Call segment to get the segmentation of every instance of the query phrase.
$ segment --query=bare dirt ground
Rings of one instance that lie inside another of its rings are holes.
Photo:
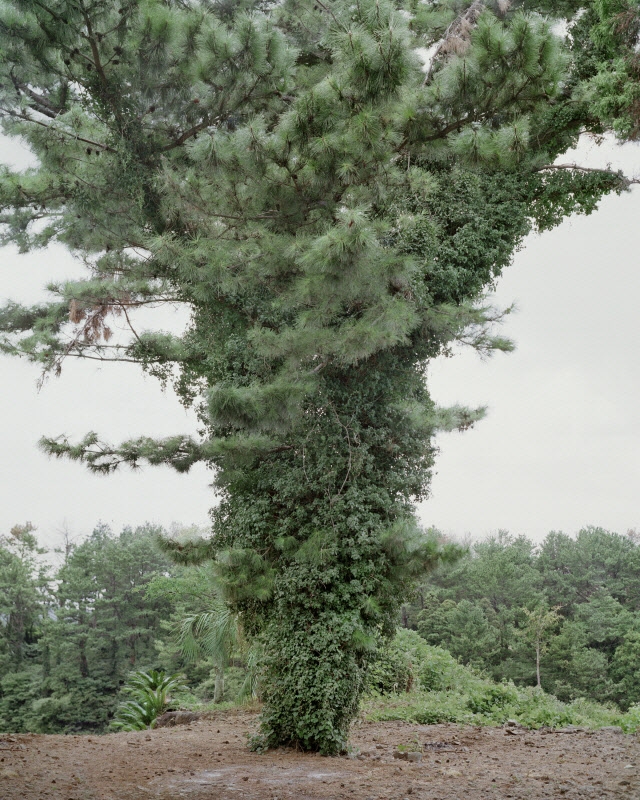
[[[445,724],[427,726],[400,722],[364,723],[354,726],[351,741],[353,751],[349,756],[329,758],[282,749],[259,755],[248,750],[245,738],[257,728],[257,715],[235,711],[175,728],[97,736],[0,735],[0,800],[178,800],[329,800],[336,797],[352,800],[484,800],[555,798],[566,800],[625,798],[640,799],[640,738],[611,730],[558,732],[532,731],[516,728],[476,728]],[[398,746],[418,743],[424,753],[421,762],[413,763],[393,758]]]

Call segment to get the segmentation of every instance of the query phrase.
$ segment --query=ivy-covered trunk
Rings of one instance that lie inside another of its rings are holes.
[[[309,404],[289,439],[290,445],[230,477],[225,499],[214,512],[216,565],[231,601],[239,607],[249,632],[260,639],[264,658],[261,674],[261,695],[265,704],[261,734],[255,746],[289,744],[335,754],[346,746],[349,727],[358,710],[368,667],[381,640],[393,632],[397,611],[416,575],[435,563],[442,551],[438,542],[419,533],[410,502],[426,483],[434,454],[425,428],[406,426],[406,408],[413,403],[426,402],[421,374],[389,354],[350,371],[330,370],[323,377],[315,404]]]

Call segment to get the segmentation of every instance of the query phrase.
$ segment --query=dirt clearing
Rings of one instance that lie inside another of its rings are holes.
[[[245,713],[227,713],[217,718],[199,720],[186,726],[104,736],[0,735],[0,800],[176,800],[183,797],[192,800],[328,800],[335,797],[356,800],[487,800],[553,798],[572,800],[587,798],[640,798],[640,741],[636,735],[625,735],[615,730],[551,732],[525,730],[517,727],[477,728],[449,724],[423,725],[396,722],[356,724],[350,741],[354,752],[345,757],[329,758],[281,749],[258,755],[247,750],[246,738],[257,728],[257,715]],[[422,760],[408,761],[393,757],[399,746],[407,751],[422,752]]]

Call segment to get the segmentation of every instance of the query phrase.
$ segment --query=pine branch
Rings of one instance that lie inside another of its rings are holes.
[[[169,465],[181,473],[187,472],[194,463],[207,459],[200,445],[189,436],[177,436],[159,440],[143,437],[126,442],[116,447],[100,442],[96,433],[91,431],[79,443],[74,445],[64,436],[54,438],[44,437],[39,441],[39,446],[44,452],[57,458],[66,458],[83,463],[93,472],[105,474],[112,473],[125,464],[134,469],[140,468],[142,461],[154,465]]]
[[[88,144],[107,152],[117,152],[109,146],[83,137],[56,127],[34,118],[27,115],[26,111],[19,113],[11,109],[0,106],[0,111],[12,117],[24,122],[29,122],[40,126],[56,134],[59,134],[73,140]]]
[[[532,171],[536,172],[540,172],[558,170],[565,170],[606,175],[616,177],[620,180],[622,187],[626,189],[635,184],[640,184],[640,178],[630,178],[626,176],[620,171],[615,171],[610,169],[602,168],[585,167],[574,163],[569,163],[565,164],[548,164],[537,168]]]
[[[346,26],[343,25],[337,18],[329,6],[321,0],[314,0],[314,5],[319,8],[331,17],[336,25],[344,30],[347,30]]]
[[[187,130],[174,141],[168,145],[161,148],[159,152],[164,153],[181,146],[190,138],[211,125],[211,120],[207,118],[207,119]]]
[[[26,94],[33,102],[33,106],[34,110],[54,120],[63,110],[51,103],[46,97],[38,94],[28,86],[18,81],[12,73],[11,78],[15,87],[17,92]]]

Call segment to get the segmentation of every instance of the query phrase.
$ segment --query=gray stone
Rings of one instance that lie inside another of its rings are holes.
[[[200,717],[199,714],[187,711],[172,711],[170,712],[166,712],[156,719],[155,727],[172,727],[176,725],[187,724],[197,721]]]

